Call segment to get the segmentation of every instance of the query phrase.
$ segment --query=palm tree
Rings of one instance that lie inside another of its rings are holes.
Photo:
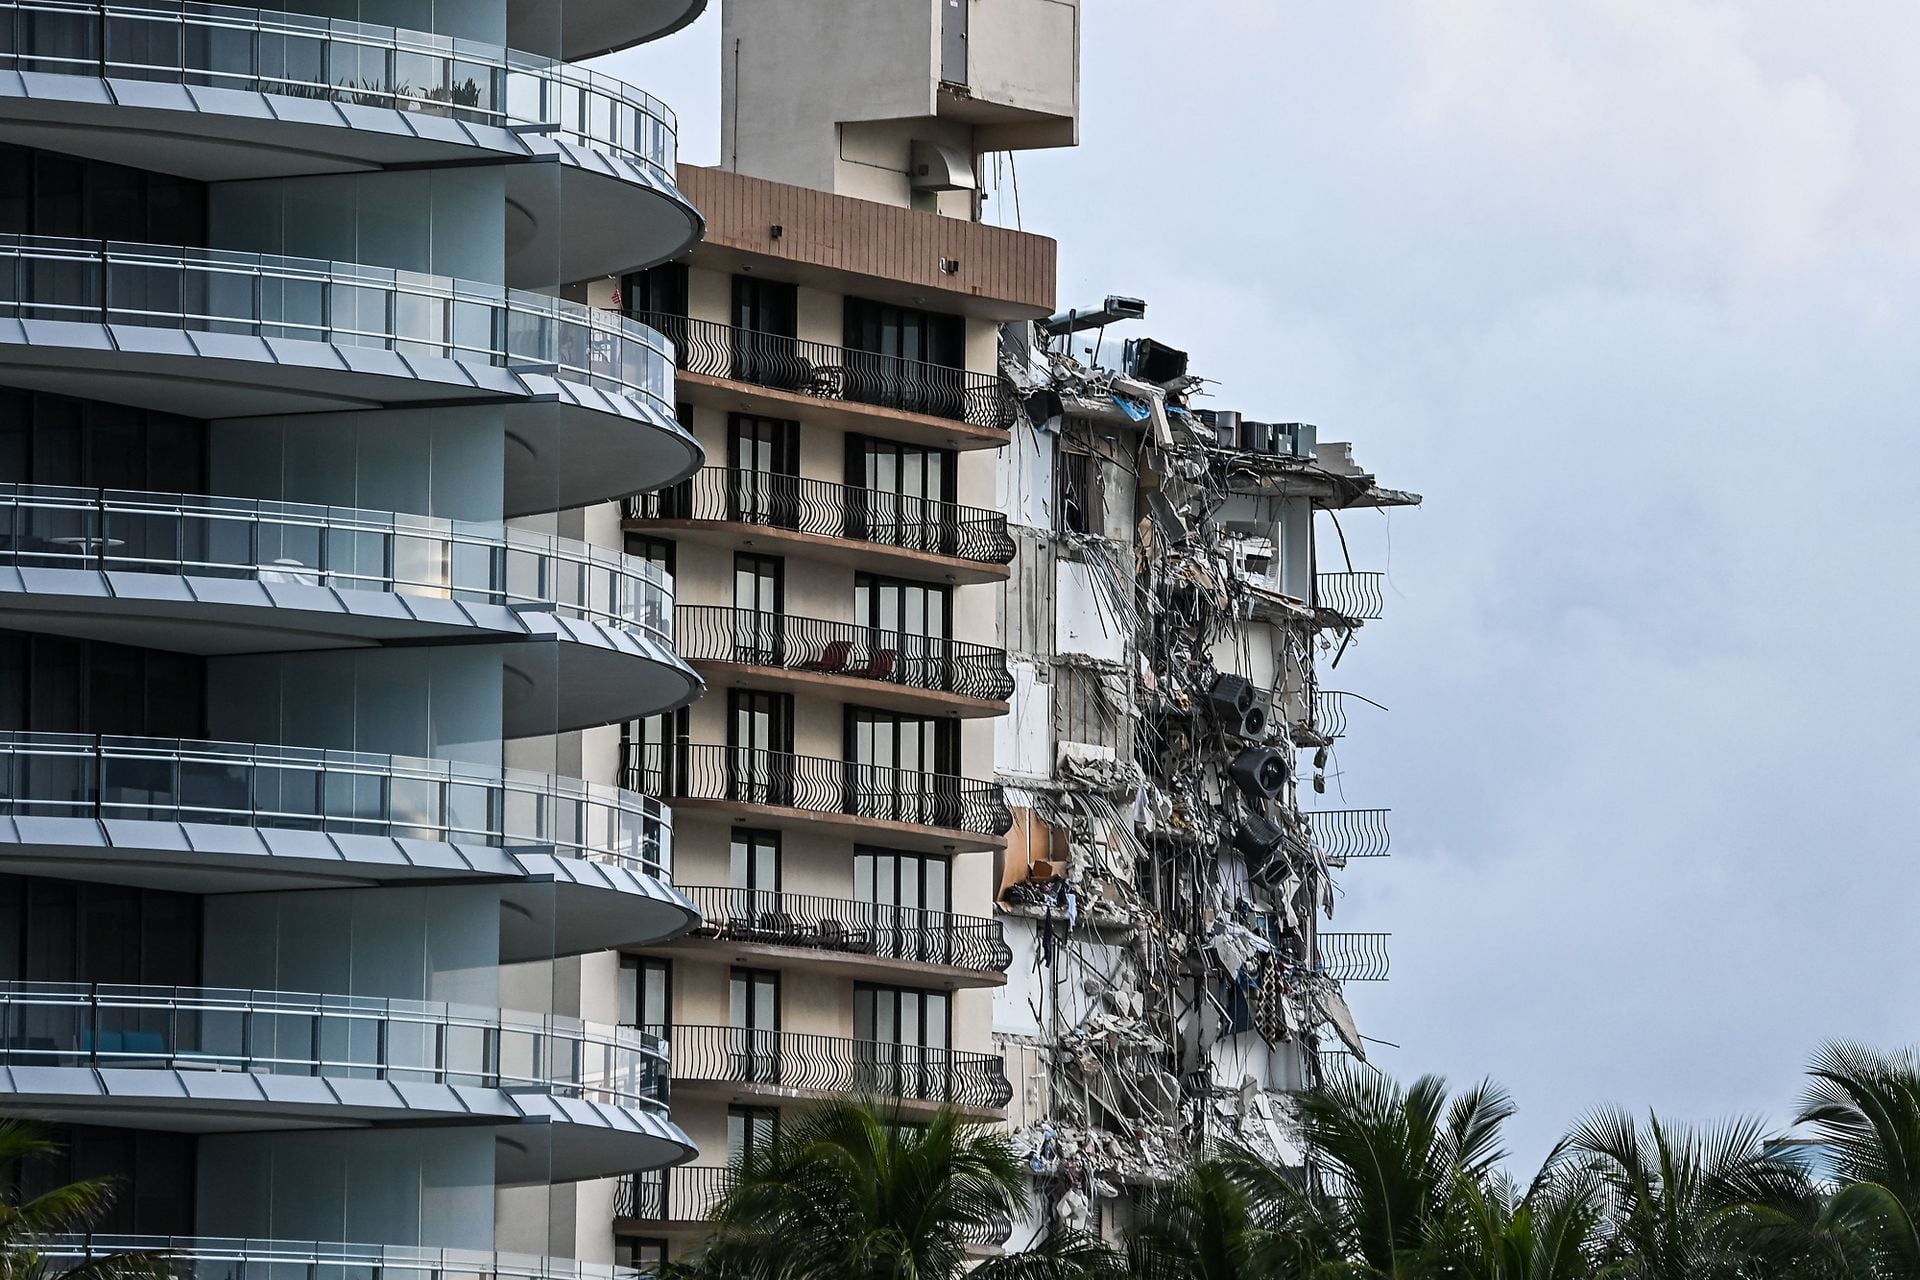
[[[1825,1046],[1808,1070],[1812,1080],[1797,1121],[1811,1127],[1817,1142],[1830,1159],[1834,1186],[1825,1200],[1797,1214],[1801,1248],[1826,1260],[1831,1273],[1862,1277],[1909,1277],[1920,1275],[1920,1063],[1911,1050],[1885,1054],[1848,1042]]]
[[[1234,1176],[1251,1196],[1260,1233],[1257,1252],[1280,1275],[1346,1275],[1396,1280],[1450,1273],[1449,1260],[1459,1249],[1472,1199],[1467,1192],[1487,1188],[1505,1154],[1500,1133],[1515,1109],[1507,1093],[1486,1081],[1449,1100],[1445,1080],[1425,1075],[1404,1089],[1380,1073],[1351,1070],[1331,1075],[1320,1088],[1298,1095],[1295,1110],[1307,1164],[1306,1174],[1272,1165],[1244,1151],[1227,1155]]]
[[[45,1252],[55,1236],[88,1232],[111,1205],[115,1187],[109,1179],[89,1179],[69,1183],[29,1198],[17,1181],[23,1164],[57,1153],[58,1147],[33,1126],[16,1120],[0,1120],[0,1203],[0,1280],[35,1280],[54,1271],[77,1280],[172,1280],[177,1270],[166,1256],[147,1253],[117,1253],[53,1267]]]
[[[723,1280],[949,1280],[967,1270],[969,1238],[983,1238],[999,1224],[1025,1215],[1029,1173],[1004,1136],[968,1123],[944,1107],[923,1125],[911,1125],[869,1103],[837,1100],[802,1113],[768,1144],[741,1159],[734,1184],[715,1214],[716,1234],[682,1274]],[[989,1259],[970,1272],[981,1280],[1096,1280],[1121,1274],[1117,1256],[1089,1237],[1057,1232],[1036,1250]]]
[[[1768,1208],[1803,1201],[1807,1188],[1802,1168],[1775,1155],[1764,1128],[1755,1120],[1739,1120],[1704,1129],[1675,1128],[1650,1115],[1644,1128],[1625,1112],[1608,1108],[1591,1116],[1570,1135],[1569,1148],[1601,1182],[1608,1203],[1599,1274],[1605,1280],[1753,1280],[1763,1276],[1800,1277],[1808,1275],[1764,1245],[1778,1234],[1778,1220]]]
[[[1331,1243],[1315,1233],[1297,1184],[1286,1181],[1286,1173],[1244,1150],[1197,1163],[1183,1178],[1149,1202],[1128,1243],[1131,1274],[1138,1280],[1276,1280],[1310,1274],[1315,1266],[1334,1255]],[[1273,1184],[1285,1184],[1284,1199],[1269,1199],[1257,1206],[1249,1188],[1256,1186],[1272,1196]]]
[[[1593,1275],[1605,1206],[1600,1181],[1592,1171],[1564,1160],[1564,1145],[1551,1152],[1538,1176],[1524,1191],[1509,1177],[1499,1176],[1482,1185],[1463,1177],[1457,1194],[1465,1210],[1464,1235],[1450,1252],[1456,1274],[1476,1280],[1585,1280]]]

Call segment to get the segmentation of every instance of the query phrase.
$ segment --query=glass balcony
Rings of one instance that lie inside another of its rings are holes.
[[[663,422],[671,422],[672,351],[664,336],[614,313],[539,293],[415,272],[287,256],[55,237],[0,235],[0,318],[95,323],[315,342],[388,351],[405,358],[457,361],[556,378],[634,400]]]
[[[649,796],[569,778],[445,761],[356,752],[148,738],[0,732],[0,816],[205,823],[493,846],[550,848],[562,856],[619,866],[666,881],[673,870],[671,812]]]
[[[0,69],[205,87],[393,110],[474,125],[536,133],[646,166],[670,183],[675,169],[677,124],[672,111],[651,96],[608,76],[498,46],[367,23],[224,5],[188,3],[169,7],[62,0],[0,0]]]
[[[666,1114],[667,1058],[660,1040],[633,1029],[601,1026],[557,1015],[521,1014],[431,1002],[211,988],[17,982],[0,982],[0,1063],[12,1067],[188,1070],[412,1082],[543,1093]]]
[[[34,1242],[34,1250],[52,1275],[128,1253],[165,1254],[179,1280],[399,1280],[638,1280],[640,1273],[628,1268],[579,1262],[572,1259],[468,1250],[279,1240],[95,1234],[80,1236],[55,1236]]]
[[[646,560],[582,543],[499,525],[276,501],[40,486],[0,485],[0,565],[240,579],[267,584],[382,592],[510,607],[531,607],[616,628],[644,631],[670,646],[673,632],[673,587],[671,577]]]

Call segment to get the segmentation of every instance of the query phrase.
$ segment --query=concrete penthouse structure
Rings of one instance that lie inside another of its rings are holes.
[[[1074,139],[1078,7],[1055,0],[870,0],[854,3],[730,0],[723,10],[725,168],[681,170],[682,187],[707,218],[706,240],[681,261],[590,287],[587,298],[669,335],[678,355],[679,416],[712,461],[692,479],[626,503],[627,550],[675,576],[679,649],[709,686],[698,704],[630,726],[621,784],[671,803],[676,817],[676,884],[703,913],[703,927],[669,943],[628,948],[627,1019],[671,1041],[674,1121],[700,1146],[698,1163],[634,1176],[619,1198],[616,1225],[627,1257],[678,1256],[703,1234],[734,1157],[774,1132],[787,1108],[858,1093],[922,1114],[945,1103],[997,1122],[1013,1095],[993,1039],[994,997],[1011,960],[993,904],[1012,815],[994,778],[994,735],[1014,687],[999,640],[997,601],[1016,548],[994,503],[997,463],[1019,413],[998,359],[999,327],[1054,310],[1054,242],[978,221],[982,152]]]
[[[675,118],[645,93],[572,64],[667,34],[699,14],[704,0],[296,0],[277,8],[0,0],[0,1029],[0,1113],[48,1121],[67,1155],[34,1179],[110,1173],[125,1181],[103,1233],[55,1250],[78,1258],[160,1238],[203,1271],[289,1266],[310,1277],[575,1274],[615,1260],[607,1227],[618,1177],[691,1158],[693,1144],[667,1113],[664,1046],[616,1016],[616,949],[674,939],[700,918],[670,877],[672,821],[658,800],[614,784],[617,725],[686,705],[701,682],[673,648],[674,583],[655,563],[619,552],[616,498],[702,474],[703,448],[675,419],[672,345],[648,325],[561,296],[561,285],[667,261],[698,240],[702,219],[675,184]]]

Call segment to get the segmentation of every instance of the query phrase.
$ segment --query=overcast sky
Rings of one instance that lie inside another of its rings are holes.
[[[1393,981],[1349,987],[1363,1032],[1399,1044],[1376,1059],[1396,1075],[1496,1076],[1519,1096],[1518,1146],[1529,1161],[1581,1111],[1605,1101],[1691,1118],[1790,1112],[1805,1059],[1827,1037],[1920,1041],[1920,848],[1913,813],[1920,763],[1914,651],[1920,351],[1920,12],[1907,0],[1710,4],[1684,0],[1438,0],[1425,4],[1280,0],[1085,0],[1081,146],[1018,157],[1023,226],[1061,240],[1063,305],[1120,291],[1149,300],[1143,333],[1192,351],[1194,371],[1221,381],[1217,404],[1269,419],[1315,421],[1386,482],[1426,494],[1421,510],[1345,517],[1357,567],[1390,571],[1388,613],[1322,682],[1387,703],[1390,715],[1358,710],[1337,758],[1346,805],[1393,808],[1393,859],[1349,869],[1334,928],[1393,932]],[[607,62],[680,111],[685,160],[717,158],[718,20],[713,13],[664,44]]]

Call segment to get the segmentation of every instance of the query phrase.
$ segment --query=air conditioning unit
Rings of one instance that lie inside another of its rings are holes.
[[[1237,411],[1227,410],[1201,409],[1195,411],[1195,418],[1211,432],[1210,448],[1237,450],[1240,446],[1241,415]]]
[[[1245,451],[1258,454],[1269,454],[1273,452],[1274,432],[1272,423],[1243,420],[1240,424],[1240,447]]]
[[[1129,376],[1157,385],[1169,383],[1185,376],[1189,365],[1189,354],[1148,338],[1128,339],[1123,349],[1123,367]]]

